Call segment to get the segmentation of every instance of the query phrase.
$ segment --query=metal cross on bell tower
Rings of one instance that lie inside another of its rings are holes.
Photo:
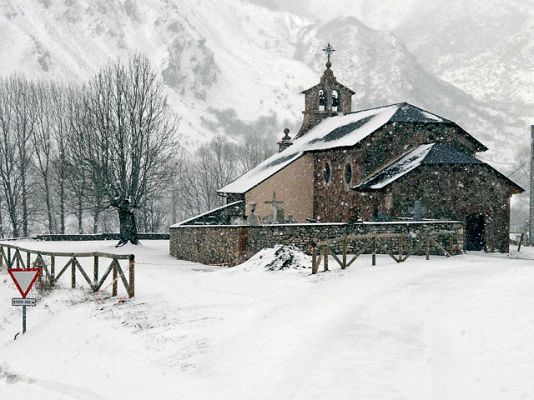
[[[333,48],[332,47],[330,43],[328,43],[327,47],[326,47],[322,49],[327,55],[327,65],[331,64],[330,62],[330,58],[333,52],[337,51]]]

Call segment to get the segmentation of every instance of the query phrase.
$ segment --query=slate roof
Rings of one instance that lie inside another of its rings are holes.
[[[220,193],[245,193],[301,157],[308,152],[326,150],[353,146],[389,122],[405,123],[454,124],[453,122],[407,103],[399,103],[391,105],[379,107],[327,118],[302,136],[294,140],[292,145],[281,152],[275,154],[251,170],[219,190]],[[488,149],[465,131],[468,138],[475,143],[480,152]]]
[[[489,168],[501,177],[507,180],[517,193],[524,191],[523,189],[489,165],[446,144],[440,143],[430,143],[421,145],[410,151],[395,161],[386,166],[372,176],[353,188],[358,191],[381,190],[418,167],[422,165],[475,165],[480,164]]]

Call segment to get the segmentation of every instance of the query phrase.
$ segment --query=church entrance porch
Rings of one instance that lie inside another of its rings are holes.
[[[465,228],[465,250],[470,251],[479,251],[484,250],[485,238],[485,219],[484,215],[478,214],[471,214],[466,217]]]

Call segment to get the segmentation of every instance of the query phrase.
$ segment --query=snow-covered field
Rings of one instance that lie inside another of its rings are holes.
[[[501,255],[470,254],[453,258],[433,257],[430,262],[416,256],[399,265],[386,256],[378,256],[378,266],[372,268],[369,257],[361,257],[347,270],[336,269],[310,277],[309,270],[266,271],[257,261],[229,270],[176,260],[168,256],[167,241],[145,241],[143,246],[123,248],[118,251],[136,253],[136,298],[123,301],[89,293],[82,289],[60,289],[41,299],[36,307],[28,308],[28,334],[12,339],[20,329],[20,308],[11,307],[10,298],[19,296],[5,270],[0,272],[0,400],[101,399],[155,400],[162,399],[338,399],[534,399],[534,261]],[[112,242],[45,243],[23,242],[29,248],[116,251]],[[534,253],[522,252],[521,257],[534,257]],[[62,284],[66,287],[69,278],[64,276]]]

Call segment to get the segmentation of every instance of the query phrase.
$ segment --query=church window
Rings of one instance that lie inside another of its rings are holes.
[[[345,183],[350,184],[352,180],[352,167],[350,163],[348,161],[345,165],[344,172]]]
[[[326,106],[326,97],[324,92],[321,88],[321,90],[319,90],[319,102],[318,107],[319,105],[319,111],[324,111]]]
[[[323,178],[325,183],[329,183],[331,179],[331,168],[329,162],[325,163],[323,171]]]
[[[332,111],[338,111],[339,105],[339,94],[337,90],[333,90],[332,95]]]

